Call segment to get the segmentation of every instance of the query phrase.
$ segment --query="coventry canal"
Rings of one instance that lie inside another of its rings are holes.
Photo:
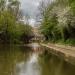
[[[0,75],[75,75],[75,66],[65,61],[64,59],[53,54],[48,52],[47,48],[42,47],[41,45],[36,44],[32,44],[28,46],[10,46],[6,45],[6,46],[1,45],[0,48]]]

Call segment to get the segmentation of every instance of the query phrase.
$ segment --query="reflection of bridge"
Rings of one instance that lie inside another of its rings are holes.
[[[41,34],[38,28],[33,28],[33,30],[32,30],[34,34],[34,38],[31,39],[31,41],[43,41],[44,39],[43,35]]]

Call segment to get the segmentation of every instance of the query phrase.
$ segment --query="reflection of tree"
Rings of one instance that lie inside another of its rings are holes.
[[[39,61],[42,71],[42,74],[40,75],[74,75],[75,74],[74,69],[75,71],[75,67],[70,64],[66,62],[60,57],[59,58],[56,56],[46,51],[40,56]]]
[[[23,52],[26,48],[23,49],[22,47],[14,46],[4,46],[6,47],[2,46],[0,48],[0,75],[12,75],[10,74],[14,75],[14,71],[16,70],[16,64],[20,62],[25,61],[28,59],[30,52],[25,51],[27,52]],[[29,49],[30,49],[30,48],[29,47]]]

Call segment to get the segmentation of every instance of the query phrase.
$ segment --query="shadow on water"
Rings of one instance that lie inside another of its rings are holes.
[[[4,45],[0,45],[0,75],[75,75],[75,66],[70,64],[70,63],[64,61],[64,59],[58,57],[53,54],[49,53],[46,48],[39,46],[41,45],[35,44],[31,44],[28,46],[12,46]]]
[[[45,48],[45,49],[42,55],[40,55],[39,60],[40,65],[42,69],[41,75],[75,75],[75,66],[63,60],[65,59],[62,58],[57,56],[52,54],[53,53],[49,53],[49,51],[45,50],[48,48]]]

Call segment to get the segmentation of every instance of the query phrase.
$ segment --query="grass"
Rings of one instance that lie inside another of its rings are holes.
[[[49,43],[54,43],[57,44],[55,43],[65,45],[75,46],[75,39],[67,39],[65,42],[64,39],[60,39],[55,41],[52,40],[44,41],[45,44],[51,42]]]

